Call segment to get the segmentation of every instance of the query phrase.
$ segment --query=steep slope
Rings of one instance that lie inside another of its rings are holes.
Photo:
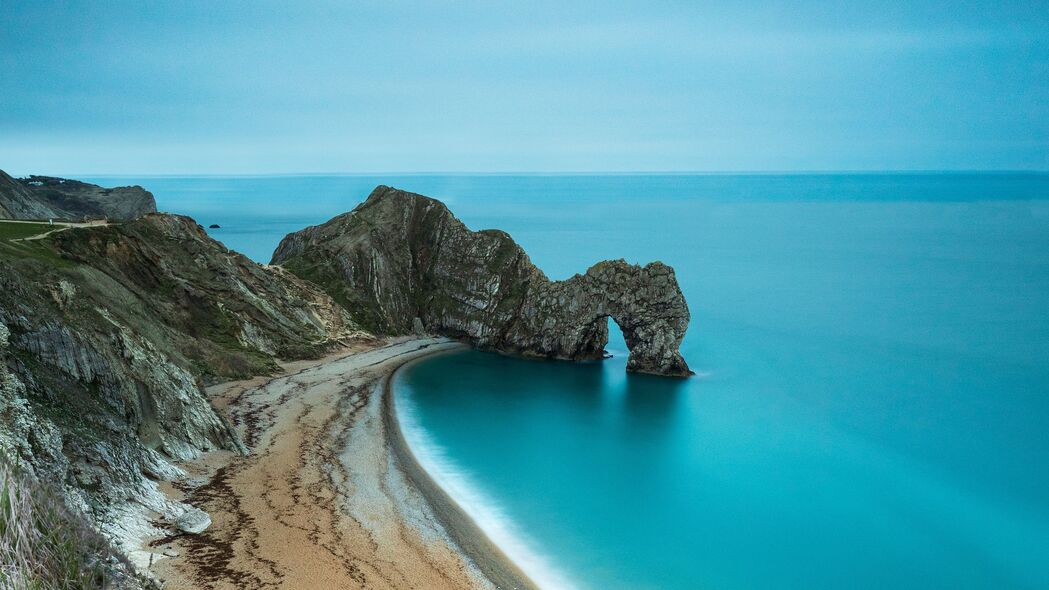
[[[471,231],[437,200],[380,185],[358,208],[322,224],[288,235],[276,249],[272,262],[320,285],[351,312],[355,321],[377,333],[404,334],[420,327],[435,333],[468,339],[478,346],[526,355],[576,360],[601,358],[607,339],[607,317],[611,317],[622,329],[630,351],[627,370],[664,375],[685,376],[691,374],[678,349],[689,323],[689,310],[671,267],[658,262],[643,267],[620,261],[596,263],[587,272],[564,281],[550,281],[506,233],[498,230]]]
[[[57,212],[31,192],[30,189],[0,169],[0,217],[7,219],[45,219],[58,217]]]
[[[295,358],[319,355],[340,339],[363,335],[340,307],[318,289],[278,269],[266,269],[223,247],[187,217],[155,214],[125,224],[64,230],[37,240],[0,242],[0,455],[16,461],[32,478],[45,479],[61,489],[71,509],[87,515],[118,543],[146,526],[143,515],[151,511],[172,522],[191,508],[165,500],[155,482],[181,475],[171,461],[193,457],[206,450],[242,448],[226,422],[212,409],[201,388],[208,382],[275,371],[274,356]]]
[[[108,188],[73,180],[42,176],[33,176],[23,179],[14,179],[0,170],[0,217],[11,219],[51,219],[71,221],[105,218],[116,221],[125,221],[156,212],[156,204],[153,195],[139,186]]]
[[[30,480],[10,464],[0,461],[0,588],[7,590],[25,589],[130,590],[152,585],[134,572],[124,555],[114,548],[83,515],[72,512],[65,506],[64,498],[44,482]]]

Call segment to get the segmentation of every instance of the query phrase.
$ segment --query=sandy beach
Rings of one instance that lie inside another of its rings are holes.
[[[228,383],[208,388],[212,403],[231,420],[250,452],[246,457],[226,452],[211,453],[182,466],[190,476],[165,488],[166,494],[209,512],[214,524],[199,535],[178,535],[149,541],[149,550],[165,557],[154,562],[152,572],[170,589],[296,588],[453,589],[525,589],[534,587],[418,465],[398,430],[389,379],[397,368],[414,359],[463,346],[445,339],[419,338],[359,344],[320,360],[286,364],[283,376]]]

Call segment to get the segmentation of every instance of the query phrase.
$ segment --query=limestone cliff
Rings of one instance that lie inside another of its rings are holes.
[[[362,334],[340,307],[319,289],[279,269],[267,269],[222,246],[189,218],[155,213],[125,224],[67,229],[36,240],[0,240],[0,456],[17,461],[31,476],[59,487],[70,508],[91,518],[114,540],[128,539],[149,525],[143,514],[154,514],[172,524],[191,508],[167,501],[155,482],[182,475],[173,462],[213,449],[239,450],[241,445],[226,422],[212,408],[202,389],[209,382],[275,371],[274,356],[294,358],[319,355],[338,339]]]
[[[524,355],[576,360],[601,358],[607,339],[607,317],[611,317],[622,329],[631,353],[627,364],[630,371],[676,376],[692,374],[678,350],[691,316],[671,267],[658,262],[642,267],[621,261],[599,262],[585,273],[563,281],[550,281],[506,233],[498,230],[471,231],[439,201],[381,185],[357,208],[320,225],[288,235],[276,249],[272,262],[322,286],[332,297],[344,305],[356,322],[377,333],[402,334],[412,331],[417,317],[429,332],[468,339],[478,346]]]
[[[156,205],[153,194],[138,186],[107,188],[74,180],[35,175],[24,179],[15,179],[0,170],[0,218],[15,219],[50,219],[72,221],[106,218],[117,221],[131,220],[156,211]]]

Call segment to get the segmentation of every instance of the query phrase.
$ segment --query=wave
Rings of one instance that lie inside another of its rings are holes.
[[[551,559],[536,549],[536,543],[527,537],[491,496],[485,493],[468,471],[460,467],[420,424],[416,409],[409,396],[399,395],[395,386],[394,394],[398,396],[396,417],[408,446],[418,462],[434,481],[508,558],[530,578],[536,585],[545,590],[578,590],[579,586],[553,564]]]

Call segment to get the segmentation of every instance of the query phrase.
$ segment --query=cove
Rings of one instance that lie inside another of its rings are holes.
[[[847,427],[829,423],[803,401],[782,396],[760,399],[723,390],[714,375],[689,382],[625,373],[622,349],[610,361],[577,365],[561,362],[520,360],[474,350],[448,354],[408,366],[395,383],[399,411],[408,416],[409,442],[433,461],[423,466],[456,479],[466,498],[507,539],[525,547],[525,571],[570,582],[546,587],[607,588],[822,588],[1037,587],[1045,522],[984,490],[973,489]]]
[[[162,209],[191,214],[200,222],[222,224],[213,236],[265,263],[283,235],[351,209],[380,182],[440,198],[472,229],[499,228],[509,232],[551,279],[564,279],[599,260],[624,257],[630,263],[664,262],[673,266],[692,313],[681,353],[697,376],[677,382],[625,374],[626,350],[611,324],[610,360],[592,363],[528,361],[474,351],[437,357],[403,370],[396,383],[397,409],[410,411],[430,450],[461,476],[545,569],[581,588],[916,588],[1046,588],[1049,581],[1043,558],[1049,539],[1049,313],[1049,174],[844,174],[836,175],[720,175],[300,177],[96,179],[105,185],[148,184]]]

